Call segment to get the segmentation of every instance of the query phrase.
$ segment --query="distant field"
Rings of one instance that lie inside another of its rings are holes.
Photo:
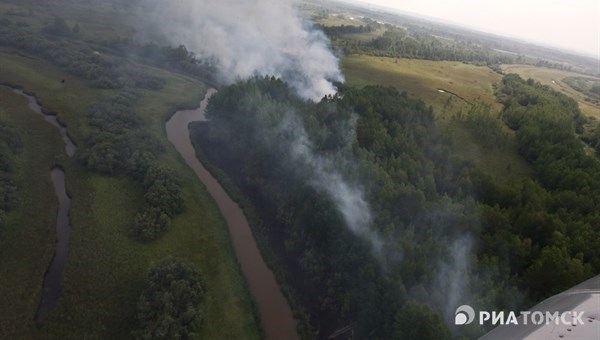
[[[438,115],[450,115],[460,110],[466,110],[471,106],[459,98],[447,93],[438,92],[438,88],[450,91],[462,97],[469,102],[485,103],[494,107],[499,108],[494,95],[492,85],[500,80],[501,76],[488,68],[470,65],[458,62],[376,57],[360,55],[362,56],[350,56],[343,59],[343,70],[349,85],[358,86],[377,84],[396,87],[400,91],[406,91],[412,96],[423,100],[428,104],[433,106]]]
[[[518,74],[525,79],[532,78],[543,84],[551,86],[555,90],[560,91],[577,100],[580,108],[583,113],[589,116],[593,116],[600,119],[600,105],[595,105],[592,103],[585,101],[586,95],[583,93],[576,90],[567,84],[564,79],[572,77],[578,78],[583,76],[577,73],[553,69],[526,65],[502,65],[501,67],[505,73],[514,73]],[[600,82],[600,78],[586,76],[586,78],[594,79]]]
[[[354,18],[350,16],[338,15],[329,15],[328,17],[316,20],[316,24],[317,23],[324,26],[339,26],[343,25],[350,26],[356,26],[367,25],[358,18]]]
[[[387,58],[360,55],[343,58],[342,64],[348,85],[361,87],[376,84],[395,87],[400,91],[405,91],[411,96],[422,100],[433,107],[437,117],[439,128],[450,133],[454,141],[454,148],[458,155],[472,162],[487,173],[502,181],[508,181],[515,178],[524,178],[532,176],[533,172],[530,166],[518,153],[515,136],[513,132],[506,128],[507,140],[503,147],[490,150],[483,147],[461,123],[452,118],[458,112],[467,112],[471,107],[471,103],[483,103],[491,106],[493,115],[497,115],[501,108],[494,95],[493,84],[500,81],[502,76],[488,68],[465,64],[458,62]],[[439,92],[438,88],[450,91],[460,96],[463,100],[447,92]]]

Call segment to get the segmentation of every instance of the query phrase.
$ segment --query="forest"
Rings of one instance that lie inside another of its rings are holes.
[[[256,210],[269,247],[283,260],[282,270],[289,285],[308,309],[313,332],[323,337],[350,323],[358,334],[388,338],[410,338],[414,327],[423,327],[420,338],[439,339],[450,337],[451,331],[472,338],[485,330],[474,327],[450,330],[448,312],[461,303],[510,310],[522,308],[582,281],[600,270],[598,197],[598,159],[586,155],[576,134],[584,120],[574,101],[531,80],[525,81],[514,75],[507,75],[497,93],[504,106],[503,119],[517,133],[520,153],[536,168],[536,179],[499,183],[454,155],[448,137],[437,129],[431,108],[393,89],[374,86],[359,89],[342,87],[339,96],[327,97],[318,103],[305,103],[293,97],[284,83],[273,78],[258,78],[223,88],[208,104],[209,123],[195,124],[192,135],[200,151],[211,163],[224,170]],[[339,180],[350,188],[361,188],[372,215],[365,230],[353,230],[332,191],[345,189]],[[496,134],[499,126],[479,123],[477,130],[486,129]],[[465,277],[462,291],[451,288],[457,277]],[[483,121],[471,112],[464,124]],[[386,240],[375,249],[373,239]],[[414,311],[420,318],[405,319]],[[333,177],[318,175],[322,172],[335,173]],[[299,153],[298,144],[307,147]]]

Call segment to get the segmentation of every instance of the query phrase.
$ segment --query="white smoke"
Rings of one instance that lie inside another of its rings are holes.
[[[452,241],[449,250],[449,256],[441,260],[437,272],[436,280],[437,290],[444,293],[443,298],[444,309],[445,315],[448,320],[454,320],[454,314],[456,307],[466,302],[471,288],[471,268],[472,240],[468,234]]]
[[[280,128],[282,132],[291,138],[290,155],[293,161],[306,165],[311,169],[310,179],[309,183],[312,187],[325,193],[331,199],[342,216],[351,232],[368,240],[373,251],[377,255],[381,254],[383,243],[378,233],[371,229],[372,218],[369,205],[365,200],[362,189],[358,186],[349,184],[337,169],[338,163],[334,157],[327,157],[315,153],[311,142],[302,123],[294,116],[287,116]]]
[[[199,56],[216,60],[221,76],[226,83],[230,83],[257,75],[272,75],[288,82],[300,97],[317,101],[325,95],[337,92],[331,81],[343,81],[343,76],[339,68],[338,61],[329,49],[329,42],[322,32],[313,29],[300,18],[289,0],[144,0],[145,18],[150,20],[173,45],[183,44]]]

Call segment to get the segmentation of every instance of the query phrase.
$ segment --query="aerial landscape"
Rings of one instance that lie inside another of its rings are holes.
[[[387,1],[319,0],[0,0],[0,339],[600,339],[600,2],[593,0],[544,2],[539,0],[484,3],[470,0]]]

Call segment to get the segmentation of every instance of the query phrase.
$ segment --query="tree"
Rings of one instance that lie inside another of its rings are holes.
[[[202,321],[203,307],[202,303],[205,299],[205,292],[200,275],[191,264],[171,257],[167,257],[158,263],[149,273],[147,286],[139,298],[137,317],[141,327],[132,333],[135,339],[188,339],[196,337],[195,333],[199,330]]]
[[[427,305],[420,304],[413,302],[407,302],[400,310],[395,317],[394,331],[393,335],[395,339],[401,339],[405,340],[414,339],[428,339],[437,340],[450,339],[450,332],[441,317],[433,312]]]
[[[47,32],[59,35],[70,35],[72,32],[72,30],[68,25],[64,18],[57,16],[55,16],[52,24],[46,27]]]
[[[170,226],[171,220],[169,216],[156,207],[152,207],[137,214],[131,231],[131,235],[136,238],[143,241],[151,241],[156,239]]]

